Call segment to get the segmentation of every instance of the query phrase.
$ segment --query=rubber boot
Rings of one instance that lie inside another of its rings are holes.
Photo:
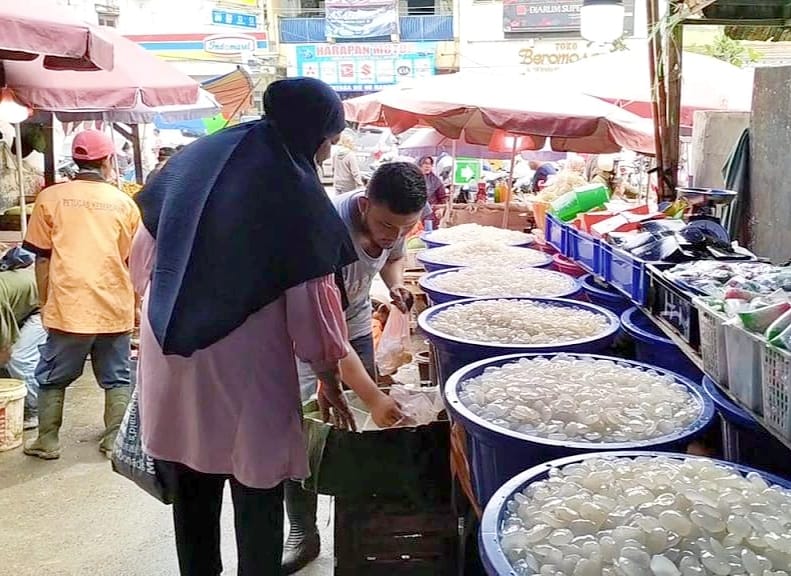
[[[34,456],[46,460],[52,460],[60,458],[59,431],[61,426],[65,393],[65,389],[48,389],[44,388],[39,391],[38,404],[38,437],[25,445],[24,450],[25,455]]]
[[[104,417],[105,429],[99,447],[100,451],[107,457],[111,457],[116,437],[122,420],[125,414],[131,395],[131,386],[124,386],[105,390],[105,402]]]
[[[317,502],[317,494],[304,490],[299,482],[287,481],[285,485],[285,496],[286,510],[290,524],[290,530],[284,549],[282,566],[284,575],[290,575],[302,569],[318,557],[320,552],[320,538],[316,524]]]

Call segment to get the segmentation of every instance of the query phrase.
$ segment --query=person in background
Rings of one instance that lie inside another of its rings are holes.
[[[35,272],[32,267],[0,271],[0,366],[4,367],[10,377],[25,382],[27,392],[24,403],[24,429],[36,428],[38,421],[38,386],[35,375],[40,356],[39,349],[46,341],[47,334],[43,326],[39,312],[39,300]]]
[[[331,409],[339,426],[354,424],[340,385],[339,361],[349,356],[345,321],[335,274],[357,257],[347,230],[321,184],[316,166],[327,159],[345,124],[342,102],[331,88],[317,79],[299,78],[271,83],[264,94],[265,118],[233,126],[195,141],[166,163],[158,177],[136,196],[145,223],[135,239],[130,265],[137,293],[142,295],[138,381],[143,447],[159,463],[172,490],[176,544],[181,576],[216,576],[223,572],[220,551],[220,517],[225,483],[229,482],[234,508],[239,575],[280,575],[283,549],[283,482],[306,477],[308,472],[295,353],[312,367],[323,383],[318,399],[327,418]]]
[[[618,159],[616,155],[610,154],[596,155],[591,172],[590,183],[603,185],[608,189],[610,196],[624,196],[628,198],[635,198],[639,196],[639,190],[627,182],[617,174]]]
[[[341,135],[337,148],[332,155],[333,171],[333,182],[335,190],[337,194],[343,194],[363,187],[363,182],[355,150],[355,143],[352,134],[345,130]]]
[[[427,200],[424,174],[413,162],[393,162],[381,165],[373,175],[366,190],[348,193],[334,198],[333,202],[352,239],[358,260],[342,269],[343,286],[348,302],[345,312],[350,347],[354,350],[371,379],[376,380],[372,319],[371,286],[378,273],[390,291],[390,297],[394,305],[403,312],[409,312],[413,303],[412,293],[404,286],[405,237],[418,222]],[[286,487],[286,505],[291,528],[285,549],[283,570],[287,575],[296,572],[316,558],[320,551],[320,540],[316,522],[317,495],[302,489],[298,482],[287,482]],[[306,363],[297,363],[303,403],[316,392],[317,376]]]
[[[548,180],[550,176],[554,175],[558,172],[556,168],[552,163],[533,160],[529,162],[530,169],[534,171],[534,172],[530,188],[533,193],[540,191],[541,185]]]
[[[109,182],[113,175],[114,145],[108,136],[96,130],[88,130],[77,134],[72,145],[72,156],[80,171],[73,181],[46,188],[38,195],[23,246],[36,255],[35,270],[44,326],[48,333],[35,374],[39,388],[38,407],[39,416],[38,437],[25,445],[24,454],[45,459],[57,459],[60,455],[59,436],[66,388],[81,376],[89,355],[99,385],[105,390],[104,431],[99,446],[101,452],[109,457],[130,396],[129,358],[131,333],[135,322],[135,300],[127,263],[140,216],[134,201]]]
[[[423,156],[418,161],[418,165],[424,176],[427,193],[427,203],[431,210],[431,217],[433,228],[439,227],[440,213],[448,200],[449,194],[443,181],[434,173],[434,159],[430,156]],[[424,215],[424,220],[427,219]]]
[[[177,151],[174,147],[161,147],[158,152],[157,163],[147,177],[146,184],[148,184],[161,170],[169,160]]]

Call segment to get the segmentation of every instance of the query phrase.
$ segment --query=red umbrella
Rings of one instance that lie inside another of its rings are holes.
[[[105,36],[111,43],[116,63],[112,70],[80,71],[58,71],[44,70],[39,61],[17,61],[4,63],[6,85],[13,89],[18,98],[34,109],[50,111],[105,111],[134,108],[141,105],[153,108],[164,106],[196,104],[199,96],[199,84],[168,63],[155,56],[130,40],[107,30]]]
[[[388,125],[396,134],[418,125],[429,125],[448,138],[488,146],[498,131],[532,137],[533,149],[542,149],[549,138],[553,150],[586,153],[609,153],[626,149],[652,154],[655,148],[650,122],[599,99],[543,83],[530,82],[526,77],[508,77],[492,75],[458,73],[425,79],[345,102],[347,120],[362,123]]]
[[[0,5],[0,60],[32,60],[44,54],[43,66],[48,69],[69,69],[74,70],[113,69],[113,46],[98,28],[80,20],[64,9],[42,0],[4,0]]]

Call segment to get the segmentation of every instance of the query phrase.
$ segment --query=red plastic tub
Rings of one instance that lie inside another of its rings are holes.
[[[553,254],[553,267],[556,271],[564,273],[577,278],[584,276],[588,273],[580,267],[573,261],[560,254]]]

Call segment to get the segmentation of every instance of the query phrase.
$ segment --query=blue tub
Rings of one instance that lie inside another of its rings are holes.
[[[589,459],[605,456],[634,458],[644,456],[658,456],[656,452],[642,451],[625,451],[623,452],[584,454],[560,459],[538,465],[517,475],[504,484],[491,499],[486,507],[482,517],[479,535],[481,559],[488,576],[514,576],[514,572],[500,545],[500,535],[501,527],[506,517],[506,504],[513,498],[514,494],[523,490],[529,485],[547,478],[551,469],[563,467]],[[758,472],[769,484],[775,484],[787,489],[791,489],[791,483],[777,476],[747,467],[714,460],[716,462],[735,469],[745,475],[750,472]],[[698,458],[682,454],[661,454],[682,459]]]
[[[495,300],[499,298],[480,298],[455,301],[432,307],[424,311],[418,318],[419,327],[428,338],[434,347],[437,361],[438,379],[440,386],[456,371],[473,362],[507,354],[524,353],[552,354],[562,352],[589,353],[602,353],[608,350],[614,341],[620,328],[618,317],[611,312],[588,303],[565,299],[533,298],[506,298],[559,305],[583,309],[606,316],[609,326],[603,333],[592,338],[568,342],[556,345],[500,344],[473,341],[447,335],[438,331],[430,326],[430,320],[437,313],[452,306],[479,300]]]
[[[417,255],[417,259],[424,267],[429,272],[435,272],[441,270],[447,270],[466,266],[458,263],[454,264],[448,264],[432,261],[432,249],[427,249],[422,251]],[[539,254],[543,258],[535,265],[525,264],[526,267],[546,268],[552,264],[552,257],[545,253],[528,248],[522,248]]]
[[[479,503],[483,506],[499,488],[512,477],[525,469],[554,459],[581,453],[643,449],[666,451],[684,451],[691,440],[700,435],[710,426],[715,416],[714,406],[710,398],[704,395],[698,386],[685,378],[666,370],[656,369],[661,373],[669,373],[679,382],[685,385],[702,406],[698,419],[687,428],[669,435],[652,439],[627,443],[602,443],[558,441],[495,427],[469,410],[458,398],[458,391],[462,382],[481,375],[487,367],[498,367],[522,358],[542,356],[538,354],[515,354],[476,362],[454,373],[448,381],[444,389],[445,402],[454,422],[460,422],[467,434],[468,454],[474,490]],[[576,357],[606,359],[631,365],[655,369],[655,367],[607,356],[583,354]]]
[[[428,249],[435,248],[447,245],[450,243],[434,240],[430,238],[435,231],[430,232],[423,232],[420,237]],[[531,239],[526,241],[522,243],[514,244],[509,244],[511,245],[521,247],[530,247],[534,243],[535,239],[531,235]]]
[[[722,393],[716,383],[708,377],[703,377],[703,390],[711,398],[720,417],[723,449],[723,456],[726,460],[740,464],[761,468],[791,479],[791,454],[787,448],[764,429],[754,417]]]
[[[656,366],[679,373],[695,382],[700,382],[703,374],[699,368],[682,352],[680,348],[657,327],[652,320],[637,308],[633,306],[621,314],[621,324],[624,330],[635,342],[635,356],[637,361]]]
[[[632,306],[631,302],[619,292],[613,289],[608,288],[597,282],[594,275],[590,274],[580,278],[583,292],[591,303],[607,309],[619,315]]]
[[[477,296],[473,294],[456,293],[444,292],[432,287],[431,281],[438,276],[459,270],[459,268],[453,268],[455,269],[441,270],[424,275],[420,277],[418,282],[422,290],[428,297],[431,306],[464,299],[476,298]],[[576,298],[580,295],[581,287],[580,282],[576,279],[568,275],[551,270],[546,270],[546,274],[561,275],[574,284],[571,288],[560,293],[542,296],[548,298]],[[496,297],[514,297],[514,294],[503,294]]]

